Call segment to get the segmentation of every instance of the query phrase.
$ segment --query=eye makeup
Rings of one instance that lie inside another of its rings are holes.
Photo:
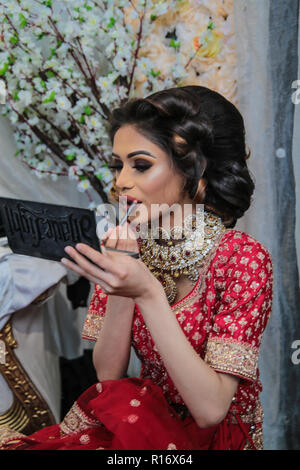
[[[152,164],[151,164],[145,160],[138,159],[134,161],[135,165],[131,168],[135,169],[140,172],[143,172],[147,170],[152,167]],[[116,159],[111,161],[113,162],[112,163],[108,165],[108,168],[112,170],[120,170],[122,169],[122,165],[119,163],[122,161],[116,161]]]

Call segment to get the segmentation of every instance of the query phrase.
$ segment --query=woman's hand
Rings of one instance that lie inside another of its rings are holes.
[[[69,246],[64,249],[75,262],[63,258],[62,261],[67,267],[96,284],[98,284],[106,294],[133,298],[132,299],[137,303],[139,299],[151,298],[157,290],[163,289],[162,286],[143,262],[121,253],[107,251],[105,255],[99,252],[85,244],[80,243],[74,248]],[[125,242],[126,238],[126,230],[129,231],[128,225],[115,228],[111,233],[107,232],[107,241],[105,246],[120,249],[126,249],[131,251],[138,251],[138,247],[136,239],[130,239]],[[115,238],[116,233],[121,240]],[[130,236],[134,237],[133,232]]]
[[[135,234],[130,229],[127,222],[125,225],[112,228],[105,232],[101,239],[101,246],[103,242],[106,248],[111,248],[121,250],[125,250],[134,252],[139,253],[139,248]]]

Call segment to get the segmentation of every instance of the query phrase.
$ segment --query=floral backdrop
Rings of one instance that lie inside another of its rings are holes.
[[[94,0],[0,0],[0,78],[6,87],[6,103],[0,106],[2,115],[6,116],[14,126],[14,135],[17,148],[16,156],[39,178],[51,178],[54,182],[59,177],[67,177],[72,180],[80,192],[86,192],[90,202],[89,206],[92,210],[96,205],[89,191],[92,187],[105,202],[112,183],[112,175],[108,167],[111,146],[107,132],[107,123],[112,109],[125,102],[128,98],[146,95],[162,89],[189,84],[196,84],[206,86],[219,92],[236,104],[236,59],[233,23],[233,0]]]

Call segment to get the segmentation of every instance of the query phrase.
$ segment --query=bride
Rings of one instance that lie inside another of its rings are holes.
[[[273,270],[270,254],[262,244],[246,233],[233,228],[249,207],[254,188],[246,163],[245,134],[243,119],[236,107],[217,92],[201,86],[185,86],[155,93],[144,99],[133,99],[111,113],[110,132],[113,148],[110,167],[114,173],[113,199],[127,195],[129,202],[136,201],[137,205],[125,224],[108,231],[102,240],[106,247],[101,253],[84,244],[65,248],[70,258],[61,260],[67,267],[90,280],[95,285],[82,336],[95,341],[93,356],[98,382],[80,396],[60,424],[54,425],[27,436],[6,428],[0,432],[1,449],[124,449],[181,449],[263,449],[263,413],[259,398],[262,388],[259,377],[258,358],[262,337],[272,309]],[[175,204],[183,211],[188,204],[192,214],[185,217],[183,223],[176,225],[175,216],[169,218],[171,230],[163,228],[168,214],[154,209],[162,205],[169,207]],[[132,345],[141,362],[140,377],[126,377]],[[140,225],[148,226],[159,220],[159,237],[154,237],[151,230],[139,238],[133,230],[137,219]],[[139,252],[139,259],[108,250],[108,247]]]

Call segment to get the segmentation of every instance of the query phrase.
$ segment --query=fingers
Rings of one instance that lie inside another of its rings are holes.
[[[134,234],[132,230],[131,231],[127,222],[126,224],[112,228],[105,233],[101,239],[104,243],[105,248],[110,248],[122,250],[127,250],[137,252],[139,251],[136,234]]]
[[[101,241],[105,243],[105,247],[108,248],[116,248],[118,242],[119,236],[118,231],[119,233],[119,226],[110,229],[105,233],[101,239]]]
[[[109,284],[108,286],[102,279],[99,283],[99,279],[89,274],[80,267],[80,266],[65,258],[62,258],[61,261],[65,266],[80,275],[88,279],[92,283],[100,285],[100,286],[104,292],[104,290],[108,292],[109,292],[110,288]]]
[[[112,228],[111,228],[106,231],[108,232],[105,232],[101,238],[101,242],[104,242],[105,243],[111,234],[114,229]]]
[[[82,270],[89,275],[101,281],[105,282],[109,285],[113,279],[113,275],[115,270],[113,260],[108,256],[100,253],[87,245],[81,244],[77,244],[76,249],[70,246],[66,247],[65,250],[69,255]],[[90,259],[95,264],[93,264],[88,260]],[[86,259],[85,257],[90,258]],[[80,251],[82,254],[81,256]]]

